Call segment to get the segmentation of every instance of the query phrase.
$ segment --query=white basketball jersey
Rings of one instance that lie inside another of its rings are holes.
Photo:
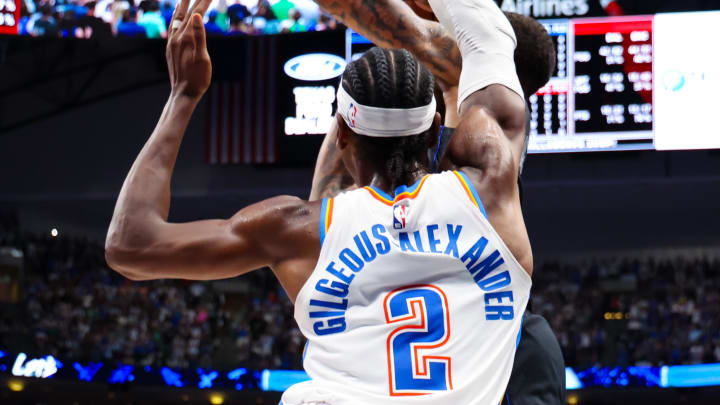
[[[529,297],[531,280],[490,224],[475,189],[462,172],[446,172],[427,176],[411,187],[400,187],[393,197],[371,187],[355,190],[324,201],[320,225],[322,248],[317,266],[298,294],[295,304],[295,318],[308,342],[304,356],[304,368],[313,380],[292,386],[283,395],[282,405],[318,404],[339,405],[427,404],[496,405],[501,400],[510,376],[524,311]]]

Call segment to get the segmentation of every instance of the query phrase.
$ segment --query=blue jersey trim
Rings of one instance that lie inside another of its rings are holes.
[[[519,330],[516,342],[516,349],[517,349],[521,340],[522,334],[522,329],[524,324],[525,318],[525,314],[523,314],[520,330]]]
[[[438,160],[438,156],[439,154],[443,136],[445,129],[445,125],[441,126],[440,131],[437,142],[436,149],[435,153],[434,154],[431,168],[431,172],[436,173],[438,170],[439,163]]]
[[[302,356],[302,360],[304,361],[309,347],[309,340],[307,340],[303,350]]]
[[[481,212],[486,219],[489,219],[481,199],[478,194],[473,184],[470,180],[465,173],[460,170],[457,170],[457,174],[458,172],[463,178],[478,204],[478,206]]]
[[[322,203],[320,214],[319,227],[319,234],[321,247],[322,247],[326,234],[325,229],[326,231],[326,219],[328,204],[328,198],[323,198]]]
[[[423,177],[417,180],[413,185],[409,186],[400,186],[396,188],[394,192],[394,196],[389,195],[383,191],[376,187],[372,186],[367,186],[375,192],[387,200],[391,202],[395,201],[395,197],[403,193],[412,193],[419,187],[423,179],[427,176],[423,176]]]
[[[422,181],[425,177],[423,177],[418,180],[411,186],[410,187],[404,186],[400,186],[395,189],[395,196],[397,196],[403,193],[412,193],[418,188]],[[391,198],[392,201],[395,198]]]

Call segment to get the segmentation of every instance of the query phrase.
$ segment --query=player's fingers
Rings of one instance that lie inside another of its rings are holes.
[[[197,0],[193,6],[190,12],[194,14],[195,13],[201,14],[200,15],[200,16],[204,17],[205,13],[207,10],[212,0]]]
[[[172,17],[170,27],[170,32],[171,34],[176,31],[185,19],[187,15],[187,11],[190,0],[180,0],[177,4]]]
[[[206,35],[204,26],[203,21],[203,17],[197,13],[193,13],[191,17],[191,25],[194,37],[195,46],[196,52],[203,52],[206,47]]]

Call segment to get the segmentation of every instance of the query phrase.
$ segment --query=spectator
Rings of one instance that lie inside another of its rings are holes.
[[[275,16],[275,18],[281,21],[287,20],[290,18],[289,14],[291,10],[295,8],[295,6],[292,1],[288,0],[280,0],[271,5],[270,7],[272,11]]]
[[[224,35],[225,31],[219,26],[217,22],[219,13],[215,10],[211,10],[208,15],[208,22],[204,24],[207,35],[212,36],[220,35]]]
[[[130,3],[126,0],[115,0],[110,4],[110,9],[111,23],[114,29],[114,32],[118,33],[117,32],[118,25],[120,24],[124,17],[127,11],[131,8]]]
[[[129,37],[147,37],[146,29],[137,23],[137,11],[134,7],[130,9],[125,11],[121,22],[118,26],[117,30],[118,36]]]
[[[243,20],[251,15],[247,7],[241,3],[237,2],[228,6],[227,11],[228,16],[231,20],[231,23],[233,23],[233,18],[237,20]]]
[[[294,33],[307,31],[307,27],[300,22],[302,16],[298,9],[291,9],[289,12],[289,19],[281,23],[282,32],[289,32]]]
[[[229,29],[227,35],[232,36],[238,36],[247,35],[252,32],[252,29],[245,23],[243,19],[236,17],[231,14],[229,19],[230,21]]]
[[[91,1],[85,4],[86,13],[77,20],[74,29],[74,36],[78,38],[96,38],[102,40],[112,37],[112,30],[110,24],[95,16],[96,1]]]
[[[161,13],[163,19],[166,27],[169,27],[171,23],[172,16],[174,11],[173,5],[168,1],[164,1],[162,4]]]
[[[150,38],[166,38],[167,34],[165,22],[161,15],[159,3],[157,0],[143,0],[140,5],[140,8],[144,11],[138,21],[138,24],[145,28],[147,37]]]
[[[43,4],[40,8],[41,17],[34,22],[31,33],[34,36],[58,36],[58,32],[59,32],[57,23],[55,19],[52,15],[52,7],[48,4]]]
[[[333,30],[337,29],[337,22],[335,19],[324,13],[322,13],[319,17],[317,25],[315,27],[315,31],[320,31]]]

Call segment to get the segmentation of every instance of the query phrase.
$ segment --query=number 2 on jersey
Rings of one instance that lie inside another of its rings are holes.
[[[432,352],[444,345],[450,338],[450,328],[447,297],[441,289],[432,285],[413,285],[394,290],[385,297],[384,304],[386,324],[398,323],[402,325],[393,330],[387,338],[387,350],[389,385],[389,392],[391,396],[423,395],[452,389],[451,368],[451,357],[432,355]]]

